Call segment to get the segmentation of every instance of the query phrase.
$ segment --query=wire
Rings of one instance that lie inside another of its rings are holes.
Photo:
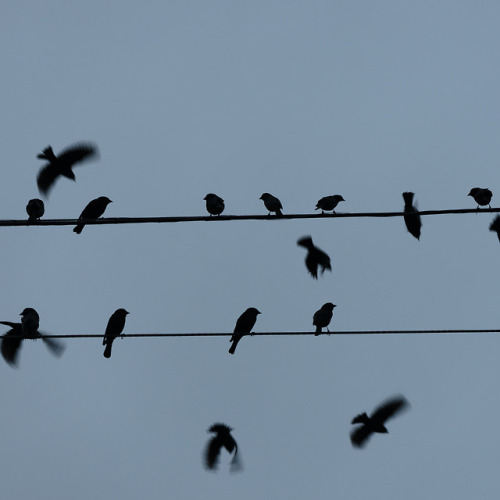
[[[351,218],[376,217],[374,218],[397,217],[405,216],[405,212],[354,212],[352,213],[331,213],[295,214],[284,214],[280,216],[258,215],[231,215],[209,216],[187,216],[165,217],[124,217],[89,219],[42,219],[37,221],[19,220],[10,220],[6,219],[0,220],[0,226],[12,227],[13,226],[58,226],[75,225],[80,222],[90,225],[115,224],[171,223],[178,222],[196,222],[203,221],[216,222],[236,220],[263,220],[270,221],[296,219]],[[500,212],[500,208],[486,208],[484,209],[460,209],[438,210],[429,210],[417,212],[412,212],[412,215],[417,214],[425,216],[431,215],[494,213]]]
[[[393,335],[408,334],[453,334],[460,333],[464,334],[495,333],[500,333],[500,329],[436,329],[432,330],[363,330],[341,331],[323,332],[317,335],[330,335],[336,336],[341,335],[382,335],[389,334]],[[232,336],[234,333],[220,333],[140,333],[124,334],[120,335],[121,338],[154,337],[205,337]],[[247,334],[241,334],[244,336],[283,336],[316,335],[316,332],[263,332]],[[43,334],[44,338],[103,338],[103,334],[73,334],[59,335]]]

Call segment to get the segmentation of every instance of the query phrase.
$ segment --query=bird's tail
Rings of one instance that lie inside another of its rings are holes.
[[[49,161],[53,161],[57,159],[55,155],[51,146],[46,147],[48,148],[43,149],[42,153],[38,154],[37,158],[41,159],[45,159]]]
[[[108,342],[106,345],[105,350],[103,354],[105,358],[109,358],[111,357],[112,343],[113,343],[112,341],[108,341]]]
[[[232,339],[232,344],[230,347],[228,352],[231,354],[234,354],[237,346],[239,342],[241,339],[241,337],[240,337],[233,340]]]
[[[321,332],[322,334],[322,328],[320,326],[316,326],[316,331],[315,335],[318,336]]]
[[[84,227],[84,224],[78,224],[73,230],[75,233],[80,234],[82,231]]]
[[[276,216],[278,217],[282,217],[283,215],[282,211],[280,210],[282,209],[278,209],[276,212]]]
[[[413,202],[414,193],[412,192],[405,192],[402,194],[406,206],[412,206]]]

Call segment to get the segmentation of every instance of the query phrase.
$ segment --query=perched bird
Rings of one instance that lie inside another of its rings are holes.
[[[61,151],[58,156],[55,155],[51,146],[46,147],[41,154],[37,155],[37,158],[49,161],[40,170],[37,177],[37,183],[40,192],[46,197],[60,175],[76,181],[75,176],[71,168],[78,163],[90,159],[98,155],[98,150],[96,146],[90,143],[77,143]]]
[[[278,198],[268,193],[263,193],[259,199],[263,200],[264,204],[270,215],[271,212],[275,212],[276,216],[282,216],[282,204]]]
[[[121,334],[124,328],[125,324],[126,316],[130,313],[123,308],[119,308],[113,313],[109,319],[104,336],[102,345],[106,346],[103,354],[105,358],[110,358],[113,341]]]
[[[490,203],[492,198],[492,191],[486,188],[481,188],[475,187],[470,190],[468,196],[472,196],[476,203],[478,204],[477,209],[479,209],[479,205],[484,206],[488,205],[491,209]]]
[[[238,446],[231,434],[232,428],[222,423],[215,423],[209,428],[207,432],[216,434],[209,440],[206,446],[204,454],[205,467],[210,470],[216,470],[221,450],[223,447],[231,454],[234,452],[230,465],[230,469],[232,472],[237,471],[241,467],[238,454]]]
[[[37,198],[29,200],[29,201],[26,207],[26,211],[29,217],[28,220],[34,222],[40,219],[43,215],[45,210],[43,201]]]
[[[32,308],[25,308],[21,314],[21,323],[17,323],[5,321],[0,321],[0,323],[10,327],[12,329],[2,336],[0,347],[0,351],[5,361],[12,366],[16,366],[19,353],[23,339],[31,339],[35,340],[41,338],[44,342],[51,353],[58,357],[61,356],[65,348],[64,344],[51,338],[46,338],[46,336],[38,331],[39,325],[39,316],[36,310]]]
[[[232,344],[228,352],[233,355],[239,342],[244,335],[245,334],[249,334],[256,323],[257,315],[262,314],[255,307],[249,308],[241,314],[237,321],[232,335],[230,341]]]
[[[334,304],[329,302],[324,304],[319,310],[314,313],[313,318],[313,325],[316,326],[316,337],[322,332],[322,328],[326,327],[329,333],[328,325],[329,325],[333,315],[333,309],[337,306]]]
[[[386,421],[408,406],[407,400],[402,396],[397,396],[385,401],[381,406],[377,407],[370,417],[365,413],[360,414],[353,418],[351,424],[363,424],[351,430],[350,438],[354,447],[363,447],[366,442],[372,433],[389,433],[385,426]]]
[[[335,209],[339,202],[345,201],[341,195],[337,195],[328,196],[321,198],[317,203],[315,209],[321,209],[323,214],[326,211],[332,211],[332,213],[335,213]]]
[[[405,203],[404,208],[404,220],[408,231],[418,240],[419,240],[421,232],[421,227],[422,225],[420,216],[418,213],[418,209],[413,204],[414,192],[404,192],[402,194]]]
[[[206,201],[206,207],[208,212],[212,215],[220,215],[223,211],[225,207],[224,200],[215,194],[209,192],[204,198]]]
[[[96,219],[100,217],[104,212],[108,204],[113,202],[110,199],[104,196],[102,196],[89,202],[80,215],[79,220],[92,219]],[[75,233],[80,234],[82,231],[85,225],[84,223],[78,223],[73,230]]]
[[[305,261],[307,269],[314,279],[318,279],[318,267],[322,268],[321,269],[321,275],[327,269],[331,271],[331,264],[330,257],[324,252],[315,246],[314,245],[311,236],[303,237],[297,241],[297,245],[305,247],[308,251]]]
[[[500,242],[500,215],[497,215],[490,225],[489,227],[490,231],[493,231],[497,233],[497,236]]]

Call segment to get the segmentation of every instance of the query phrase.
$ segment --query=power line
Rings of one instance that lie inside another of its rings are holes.
[[[469,334],[492,333],[500,333],[500,329],[446,329],[420,330],[361,330],[341,331],[323,332],[318,335],[330,335],[332,336],[345,335],[399,335],[422,334]],[[140,333],[122,334],[120,338],[170,337],[211,337],[232,336],[234,333],[227,333],[215,332],[213,333]],[[317,335],[315,331],[309,331],[305,332],[261,332],[249,334],[242,334],[245,336],[292,336]],[[57,338],[61,339],[68,338],[98,338],[102,339],[104,334],[68,334],[62,335],[42,334],[46,338]]]
[[[280,216],[258,215],[231,215],[209,216],[182,216],[160,217],[125,217],[103,218],[89,220],[85,219],[80,220],[76,219],[41,219],[37,221],[6,219],[0,220],[0,226],[12,227],[15,226],[58,226],[75,225],[80,221],[87,225],[124,224],[163,223],[188,222],[216,222],[236,220],[260,220],[271,221],[297,219],[305,219],[360,218],[372,217],[376,218],[397,217],[405,216],[405,212],[353,212],[351,213],[338,213],[284,214]],[[489,213],[500,213],[500,208],[486,208],[484,209],[463,209],[429,210],[414,213],[424,216],[431,215],[466,214]]]

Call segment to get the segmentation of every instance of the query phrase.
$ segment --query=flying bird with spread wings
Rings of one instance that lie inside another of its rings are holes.
[[[74,181],[76,180],[72,168],[82,162],[99,156],[98,150],[97,146],[91,143],[78,143],[70,146],[63,150],[56,156],[51,146],[47,146],[36,158],[48,161],[39,171],[37,178],[37,183],[39,190],[42,195],[47,196],[57,180],[61,176],[68,178]]]

